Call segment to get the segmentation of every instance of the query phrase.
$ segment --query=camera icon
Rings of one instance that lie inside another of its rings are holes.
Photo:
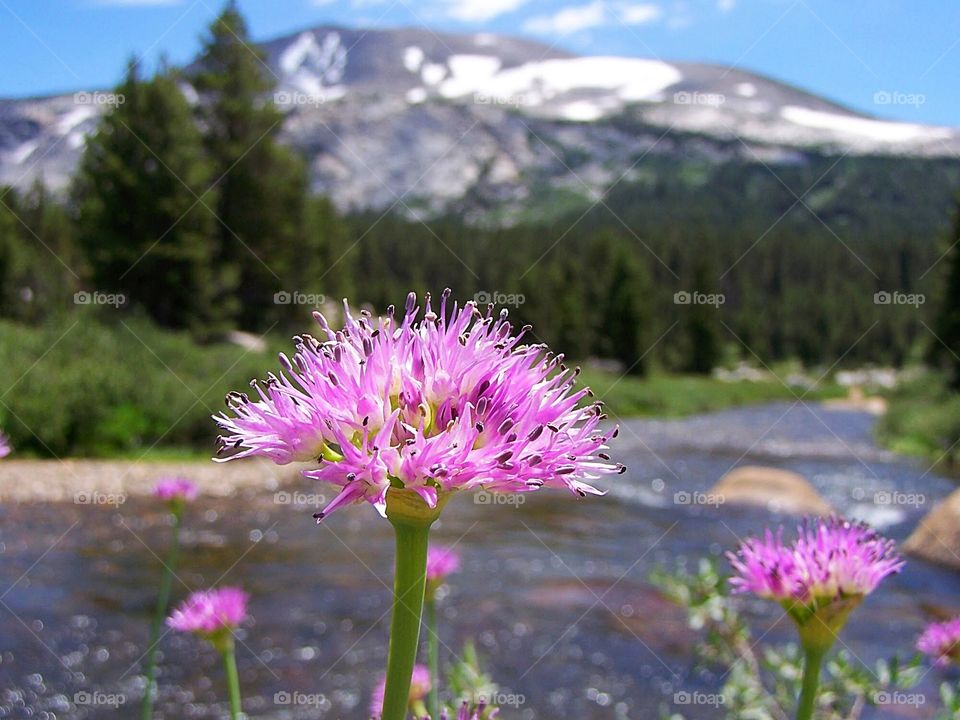
[[[674,704],[679,705],[688,705],[692,702],[692,697],[690,693],[686,691],[681,691],[674,694],[673,698]]]
[[[292,300],[292,294],[286,291],[281,291],[274,294],[274,303],[280,305],[287,305],[291,304]]]
[[[691,104],[692,98],[690,93],[686,91],[679,91],[674,94],[674,103],[676,104],[687,105]]]
[[[874,303],[877,305],[890,305],[892,301],[892,296],[890,292],[884,291],[880,291],[874,294]]]
[[[892,100],[892,94],[887,91],[879,91],[874,94],[873,98],[873,102],[878,105],[887,105],[891,104]]]
[[[89,492],[83,491],[79,491],[74,494],[74,504],[86,505],[91,503],[91,496]]]
[[[78,105],[88,105],[92,103],[92,98],[89,92],[82,91],[81,92],[77,92],[73,94],[74,103]]]
[[[691,304],[692,298],[691,294],[687,291],[679,291],[675,293],[673,298],[674,304],[681,305],[687,305]]]
[[[888,505],[892,504],[892,494],[888,491],[877,491],[874,496],[874,500],[875,504],[880,505]]]
[[[492,504],[493,497],[491,493],[481,490],[474,495],[474,503],[480,505],[488,505]]]
[[[78,305],[86,305],[91,303],[92,297],[90,293],[85,291],[79,291],[74,294],[74,303]]]
[[[485,93],[475,93],[474,98],[474,103],[479,104],[486,105],[491,104],[492,100],[491,96]]]
[[[73,700],[74,704],[80,706],[90,705],[92,701],[92,697],[90,693],[86,691],[80,691],[75,694]]]
[[[273,699],[275,704],[280,705],[290,705],[292,702],[292,696],[290,692],[284,691],[280,691],[275,693]]]
[[[280,105],[288,105],[291,103],[292,97],[290,93],[285,91],[279,91],[274,93],[274,100],[275,104]]]
[[[474,301],[479,305],[485,305],[491,303],[493,299],[491,293],[485,290],[477,292],[474,296]]]
[[[292,501],[292,497],[290,493],[286,491],[280,491],[274,494],[274,503],[282,505],[289,505]]]
[[[691,504],[692,498],[691,494],[686,491],[678,491],[674,493],[674,504],[679,505],[687,505]]]

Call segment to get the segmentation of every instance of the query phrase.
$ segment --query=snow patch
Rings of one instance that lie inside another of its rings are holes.
[[[87,106],[81,106],[65,114],[59,118],[56,127],[56,131],[61,135],[65,135],[85,121],[95,116],[97,112],[93,107]]]
[[[565,119],[578,122],[591,122],[599,119],[604,116],[604,111],[597,103],[589,101],[576,101],[563,105],[560,109],[560,115]]]
[[[754,84],[747,82],[737,83],[734,89],[736,93],[742,97],[749,98],[756,96],[758,90]]]
[[[489,47],[497,44],[497,38],[495,35],[488,33],[479,33],[474,38],[474,43],[479,47]]]
[[[404,51],[403,60],[404,66],[410,73],[417,73],[423,64],[425,57],[424,51],[419,46],[409,46]]]
[[[27,160],[39,146],[38,141],[29,141],[20,145],[8,154],[10,161],[17,165],[21,164]]]
[[[440,89],[441,94],[447,97],[458,97],[476,92],[491,81],[501,66],[501,60],[495,56],[475,55],[453,55],[448,58],[450,77],[444,81]]]
[[[407,91],[406,96],[407,102],[411,104],[418,104],[424,102],[428,96],[426,89],[422,87],[416,87]]]
[[[317,39],[312,32],[304,32],[285,49],[279,58],[279,65],[284,74],[290,76],[290,81],[305,88],[326,85],[336,85],[342,81],[347,62],[347,51],[342,42],[338,32],[326,33],[322,43],[318,43]]]
[[[421,77],[424,83],[428,85],[436,85],[442,81],[447,74],[447,69],[445,65],[434,63],[425,63],[421,71]]]
[[[813,110],[798,106],[785,106],[780,111],[781,117],[790,122],[812,128],[832,131],[846,135],[857,136],[864,139],[883,142],[905,142],[921,140],[949,139],[952,135],[947,129],[933,128],[915,124],[876,120]]]

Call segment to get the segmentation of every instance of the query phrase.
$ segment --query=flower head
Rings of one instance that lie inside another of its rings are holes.
[[[465,701],[461,706],[457,714],[456,720],[491,720],[498,715],[498,709],[488,707],[484,701],[479,702],[476,706],[472,707]],[[441,720],[447,720],[447,714],[445,710],[441,713]]]
[[[0,431],[0,458],[5,457],[11,453],[12,448],[6,436]]]
[[[194,500],[197,496],[197,487],[193,482],[185,478],[179,477],[162,478],[154,487],[153,494],[158,499],[168,502],[189,502]]]
[[[526,327],[515,333],[505,310],[495,317],[491,305],[483,315],[472,301],[461,308],[450,302],[448,289],[435,312],[428,294],[422,318],[415,294],[408,295],[405,314],[398,320],[391,305],[385,317],[373,318],[364,310],[357,319],[344,302],[345,328],[335,332],[321,314],[314,313],[325,339],[299,336],[292,360],[281,354],[282,373],[269,375],[265,384],[253,383],[257,398],[233,392],[226,399],[232,414],[214,416],[224,433],[220,451],[234,450],[233,458],[260,455],[282,464],[300,460],[320,463],[304,475],[336,486],[340,491],[325,510],[325,515],[346,504],[367,501],[386,515],[388,489],[415,491],[430,508],[437,509],[452,491],[484,488],[491,491],[526,492],[545,487],[565,488],[581,496],[600,493],[588,481],[600,475],[624,471],[603,453],[609,436],[598,431],[601,415],[598,405],[580,406],[589,389],[574,390],[576,372],[567,369],[545,346],[521,344]]]
[[[937,665],[948,665],[951,661],[960,663],[960,617],[947,621],[928,625],[917,642],[917,650],[932,657]]]
[[[428,583],[437,583],[441,582],[450,574],[457,571],[460,566],[460,558],[458,553],[452,548],[440,546],[434,546],[429,548],[427,558],[426,575]]]
[[[799,527],[797,540],[788,545],[783,542],[781,529],[774,534],[768,528],[762,538],[751,538],[742,543],[736,554],[729,553],[728,557],[736,574],[730,581],[735,592],[750,592],[762,597],[779,601],[801,628],[802,640],[805,627],[813,636],[810,641],[829,645],[842,627],[851,611],[889,575],[899,572],[904,563],[896,552],[894,542],[883,538],[866,525],[834,518],[806,521]],[[819,621],[807,623],[814,616]]]
[[[192,632],[211,639],[235,629],[245,619],[249,595],[237,587],[223,587],[218,589],[193,592],[167,619],[167,625],[176,631]]]
[[[426,666],[418,664],[414,666],[409,695],[409,705],[412,711],[422,714],[423,703],[432,688],[430,672]],[[386,677],[381,677],[372,694],[370,708],[370,712],[373,717],[380,717],[383,707],[385,691]]]

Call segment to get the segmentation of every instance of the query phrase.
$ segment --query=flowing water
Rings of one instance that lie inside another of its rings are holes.
[[[645,579],[653,567],[725,552],[768,519],[767,512],[694,504],[714,481],[735,465],[764,463],[801,472],[840,512],[869,520],[900,541],[926,511],[954,485],[918,463],[878,450],[870,438],[872,420],[867,414],[774,403],[675,421],[628,421],[613,452],[630,470],[605,482],[609,495],[585,500],[546,491],[526,496],[522,505],[475,502],[468,494],[450,502],[433,540],[457,545],[465,562],[444,600],[441,635],[448,660],[472,637],[501,689],[502,718],[547,719],[656,718],[662,706],[696,719],[719,717],[717,707],[673,704],[679,693],[711,693],[719,687],[718,673],[698,669],[692,658],[697,636],[686,628],[682,614],[660,598]],[[392,538],[389,525],[366,506],[342,509],[317,527],[311,516],[318,488],[306,481],[281,493],[248,493],[229,499],[200,499],[186,512],[183,552],[173,599],[214,583],[240,584],[252,593],[252,621],[239,635],[238,654],[246,711],[251,718],[366,718],[370,690],[384,664],[389,615]],[[141,659],[169,528],[165,514],[149,499],[130,500],[117,508],[67,504],[23,504],[0,507],[0,718],[136,718],[142,686]],[[960,611],[960,576],[912,559],[902,575],[890,579],[856,612],[841,638],[851,653],[867,663],[896,652],[907,653],[932,610]],[[195,638],[169,634],[162,638],[157,718],[225,718],[223,675],[216,655]],[[753,627],[766,643],[791,640],[791,627],[770,603],[749,603]],[[928,698],[927,707],[869,711],[868,718],[930,717],[936,703],[934,670],[917,689]],[[878,504],[874,500],[894,491],[914,494],[907,504]]]

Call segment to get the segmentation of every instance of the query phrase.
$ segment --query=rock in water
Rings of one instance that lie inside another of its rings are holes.
[[[960,488],[952,493],[927,513],[903,545],[904,551],[926,561],[960,570]]]
[[[709,493],[723,498],[724,504],[756,506],[765,508],[773,512],[795,515],[802,515],[806,514],[824,516],[832,514],[833,510],[806,478],[796,473],[778,468],[755,466],[744,466],[736,468],[725,475],[710,489]]]

